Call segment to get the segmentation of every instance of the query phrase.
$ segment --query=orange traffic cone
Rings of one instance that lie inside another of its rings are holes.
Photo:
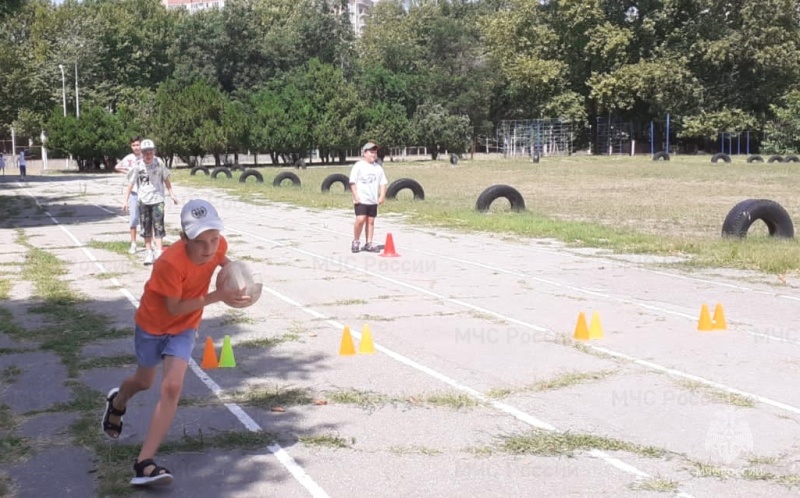
[[[713,319],[714,324],[713,325],[714,330],[727,330],[727,325],[722,304],[718,303],[715,308]]]
[[[355,347],[351,333],[349,327],[345,325],[343,332],[340,348],[340,355],[356,355]]]
[[[205,343],[204,353],[201,365],[201,369],[214,369],[219,367],[213,341],[211,337],[207,336]]]
[[[708,305],[702,304],[701,312],[698,324],[698,331],[710,331],[714,329],[709,310]]]
[[[386,257],[397,257],[400,255],[395,252],[395,248],[392,234],[388,232],[387,236],[383,251],[379,256]]]
[[[590,340],[590,333],[584,312],[580,312],[579,315],[574,334],[574,339],[583,340]]]

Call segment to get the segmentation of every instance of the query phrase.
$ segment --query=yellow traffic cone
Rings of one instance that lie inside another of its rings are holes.
[[[355,355],[355,348],[352,336],[349,327],[345,325],[344,329],[340,349],[340,355]]]
[[[600,317],[598,312],[594,312],[590,323],[589,330],[589,339],[603,339],[603,332],[602,327],[600,321]]]
[[[713,319],[713,326],[714,330],[727,330],[727,325],[722,304],[718,303],[715,308]]]
[[[587,324],[585,314],[584,312],[580,312],[579,315],[574,334],[574,338],[580,340],[590,340],[590,333]]]
[[[364,324],[362,331],[362,335],[361,340],[359,346],[359,354],[371,354],[375,352],[374,345],[370,329],[368,324]]]
[[[703,304],[701,310],[701,312],[698,324],[698,331],[712,331],[714,328],[711,318],[708,306],[709,305]]]

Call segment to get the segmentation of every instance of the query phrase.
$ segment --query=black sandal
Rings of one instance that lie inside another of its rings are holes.
[[[135,477],[130,481],[131,485],[138,486],[143,486],[169,484],[173,481],[173,477],[169,470],[156,464],[153,459],[146,459],[140,462],[135,462],[133,466],[135,473]],[[153,467],[152,471],[147,475],[144,474],[145,469],[151,466]]]
[[[119,410],[113,406],[113,401],[119,393],[119,388],[115,388],[108,392],[106,400],[106,406],[101,425],[104,433],[107,437],[114,440],[119,438],[121,434],[123,425],[122,417],[126,412],[126,408]],[[120,420],[119,424],[111,423],[109,420],[110,415],[119,416]],[[108,431],[116,432],[116,436],[109,435]]]

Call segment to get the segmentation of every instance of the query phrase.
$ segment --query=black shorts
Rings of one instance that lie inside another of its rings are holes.
[[[374,218],[377,217],[378,208],[378,204],[363,204],[359,203],[354,205],[355,212],[356,216],[365,216]]]

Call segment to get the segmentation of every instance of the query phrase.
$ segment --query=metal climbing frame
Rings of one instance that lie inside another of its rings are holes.
[[[633,140],[633,127],[631,122],[610,118],[602,118],[598,117],[596,120],[596,133],[593,154],[600,155],[627,155],[632,153]]]
[[[573,151],[574,129],[572,121],[559,119],[534,119],[530,120],[502,120],[498,127],[498,143],[505,157],[532,157],[536,151],[540,156],[571,155]]]

